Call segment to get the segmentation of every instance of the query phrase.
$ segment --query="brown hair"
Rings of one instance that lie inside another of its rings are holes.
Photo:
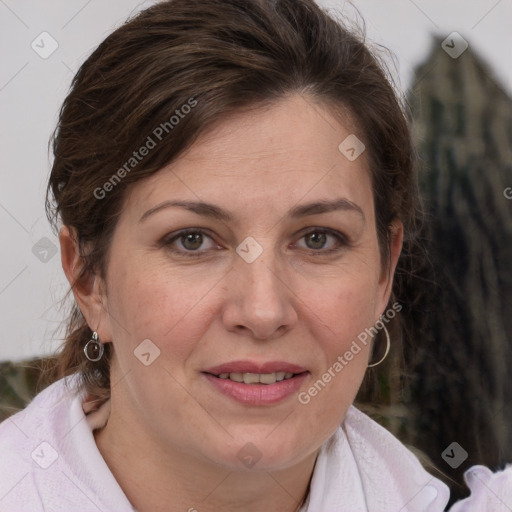
[[[83,259],[81,277],[95,271],[104,278],[109,246],[128,186],[154,173],[175,159],[207,129],[231,113],[271,104],[292,93],[302,93],[339,113],[348,109],[366,146],[373,188],[378,235],[384,270],[389,257],[390,224],[396,217],[404,223],[406,236],[404,255],[414,240],[418,201],[413,168],[414,155],[409,128],[402,106],[396,96],[385,68],[366,46],[363,37],[346,28],[310,0],[172,0],[158,3],[131,19],[106,38],[79,69],[61,109],[58,125],[53,136],[54,161],[48,185],[46,204],[47,214],[56,230],[59,217],[63,224],[74,228]],[[109,396],[111,343],[105,344],[106,353],[98,364],[84,358],[83,347],[93,334],[75,303],[68,321],[66,338],[53,371],[53,378],[78,373],[89,394],[104,400]],[[135,159],[134,152],[158,136],[162,137],[143,159]]]

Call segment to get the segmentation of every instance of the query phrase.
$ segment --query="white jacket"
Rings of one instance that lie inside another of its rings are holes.
[[[57,381],[42,392],[23,410],[0,424],[0,512],[134,512],[133,508],[103,459],[95,443],[92,431],[105,423],[109,413],[108,401],[97,411],[85,415],[82,405],[85,393],[76,391],[76,378],[69,377]],[[391,434],[355,407],[351,407],[343,424],[320,449],[312,478],[309,496],[300,512],[443,512],[449,497],[449,491],[446,485],[426,472],[414,455]],[[494,475],[486,468],[477,466],[466,472],[466,480],[473,493],[471,497],[455,505],[450,512],[511,512],[512,469]]]

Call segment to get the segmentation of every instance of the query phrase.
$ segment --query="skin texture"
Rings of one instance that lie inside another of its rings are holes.
[[[103,342],[113,342],[115,351],[112,367],[111,417],[106,427],[94,435],[100,451],[133,505],[140,511],[219,511],[295,511],[305,495],[319,447],[335,432],[353,401],[366,371],[371,348],[363,348],[330,383],[304,406],[295,393],[276,404],[260,406],[242,404],[218,392],[201,372],[210,367],[235,360],[284,361],[303,366],[310,372],[299,391],[306,391],[350,346],[359,333],[376,322],[385,310],[402,241],[402,223],[394,223],[391,245],[391,269],[382,269],[376,232],[373,199],[365,152],[351,163],[337,147],[354,130],[348,118],[343,125],[309,97],[295,94],[267,108],[236,114],[201,136],[180,158],[130,189],[110,247],[105,283],[94,274],[74,288],[75,298],[89,324]],[[234,219],[226,222],[177,207],[163,208],[140,221],[145,212],[169,200],[206,201],[230,212]],[[291,219],[288,210],[305,203],[345,198],[363,211],[341,210]],[[63,227],[60,237],[63,267],[70,282],[76,275],[80,262],[69,228]],[[147,338],[159,348],[160,356],[147,367],[134,356],[134,349]],[[254,238],[264,250],[254,262],[248,264],[235,250],[248,237]],[[250,441],[262,456],[252,468],[246,467],[236,454]],[[185,228],[199,228],[205,233],[202,240],[170,239]],[[348,240],[348,245],[332,235],[304,236],[314,228],[330,228]],[[186,257],[195,250],[203,253],[198,257]]]

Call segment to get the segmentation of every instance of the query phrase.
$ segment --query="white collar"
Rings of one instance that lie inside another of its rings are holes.
[[[445,484],[425,471],[416,457],[395,437],[362,412],[352,406],[348,410],[344,423],[320,449],[312,478],[309,498],[299,512],[322,512],[326,511],[349,512],[443,512],[449,499],[449,489]]]

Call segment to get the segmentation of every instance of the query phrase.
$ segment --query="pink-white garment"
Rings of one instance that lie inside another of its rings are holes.
[[[477,465],[466,471],[464,475],[465,481],[467,485],[471,490],[471,494],[469,498],[460,501],[453,505],[449,512],[512,512],[512,465],[508,465],[504,470],[494,473],[484,466]]]
[[[42,392],[23,410],[0,424],[0,512],[133,512],[134,509],[108,467],[95,443],[92,431],[105,425],[110,413],[110,405],[107,401],[99,410],[89,410],[84,392],[77,389],[77,381],[74,376],[57,381]],[[320,449],[312,478],[310,493],[300,512],[443,512],[450,493],[446,485],[427,473],[413,454],[387,431],[356,408],[351,407],[343,424]],[[454,508],[449,512],[494,512],[502,509]]]

